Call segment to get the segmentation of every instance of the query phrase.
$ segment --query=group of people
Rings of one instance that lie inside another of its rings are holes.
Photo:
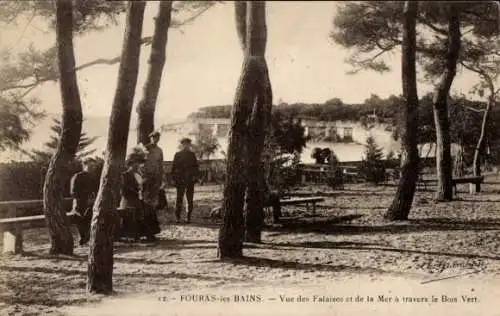
[[[115,238],[136,241],[144,240],[150,242],[155,240],[155,235],[161,232],[157,211],[167,207],[165,192],[166,187],[165,174],[163,167],[163,151],[158,145],[160,138],[160,133],[156,131],[149,135],[150,143],[145,146],[145,153],[134,151],[128,155],[125,162],[127,168],[122,174],[122,178],[120,190],[121,197],[118,209],[120,221],[115,230]],[[82,170],[74,175],[71,180],[70,192],[73,199],[73,212],[77,219],[77,225],[80,236],[80,245],[86,244],[89,240],[92,209],[99,186],[99,175],[97,171],[97,162],[91,157],[82,162]],[[181,142],[182,149],[175,153],[172,166],[172,175],[177,191],[175,211],[176,222],[180,222],[183,205],[185,195],[187,202],[186,222],[190,223],[193,207],[194,185],[198,178],[199,168],[195,153],[191,149],[191,142],[190,138],[183,138]]]

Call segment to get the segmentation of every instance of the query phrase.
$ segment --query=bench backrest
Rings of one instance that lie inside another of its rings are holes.
[[[27,216],[34,216],[42,214],[43,210],[43,200],[16,200],[14,201],[0,201],[0,218],[14,217]],[[63,209],[70,210],[72,205],[72,198],[64,198],[62,202],[63,204]]]

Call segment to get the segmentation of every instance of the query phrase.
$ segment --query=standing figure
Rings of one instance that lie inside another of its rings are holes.
[[[144,204],[142,194],[142,179],[139,173],[139,169],[146,161],[143,155],[133,151],[126,159],[126,164],[127,170],[122,174],[121,191],[121,198],[119,208],[119,210],[122,214],[122,223],[120,233],[121,237],[130,238],[136,241],[138,241],[141,235]]]
[[[172,165],[172,173],[176,188],[177,193],[176,202],[176,208],[175,213],[177,222],[180,222],[183,201],[186,194],[187,202],[187,222],[190,222],[193,209],[193,205],[194,185],[198,177],[199,167],[195,153],[191,149],[191,140],[188,138],[182,138],[181,143],[182,149],[175,153]]]
[[[143,186],[143,196],[145,207],[144,222],[142,234],[150,240],[155,239],[154,235],[161,231],[157,215],[157,211],[160,205],[160,195],[163,190],[164,183],[163,158],[163,150],[157,145],[160,138],[160,133],[156,131],[150,134],[150,143],[146,147],[147,152],[146,159],[143,170],[144,181]]]
[[[70,213],[71,214],[75,215],[77,228],[79,232],[80,238],[79,244],[82,245],[86,244],[89,240],[90,234],[90,227],[92,215],[92,208],[98,191],[99,185],[97,171],[97,162],[91,158],[87,158],[82,163],[82,171],[79,172],[73,175],[70,185],[70,193],[73,198],[73,207]]]

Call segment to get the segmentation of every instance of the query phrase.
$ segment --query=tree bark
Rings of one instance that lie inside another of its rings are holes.
[[[495,103],[496,98],[495,87],[492,79],[486,72],[479,70],[478,72],[483,78],[488,86],[489,92],[488,102],[483,116],[481,127],[481,132],[474,152],[473,163],[473,172],[474,176],[481,176],[481,166],[480,168],[481,161],[481,157],[484,153],[486,140],[486,135],[488,126],[489,116],[492,108]],[[480,184],[478,183],[476,188],[479,193],[480,190]]]
[[[245,240],[249,242],[261,243],[261,234],[264,222],[264,214],[263,210],[265,191],[265,166],[261,163],[264,146],[265,133],[270,120],[272,103],[272,91],[267,68],[268,67],[263,56],[259,63],[261,78],[258,82],[261,86],[255,101],[250,120],[249,133],[249,138],[247,144],[248,148],[248,174],[247,179],[248,183],[244,213],[245,215],[245,225],[246,231]]]
[[[481,159],[484,154],[485,147],[486,141],[486,135],[489,117],[489,116],[493,102],[492,98],[490,97],[485,110],[482,121],[480,137],[479,138],[474,152],[473,163],[473,172],[474,176],[481,176]],[[475,185],[479,186],[480,184]]]
[[[418,172],[419,156],[417,144],[418,99],[416,71],[416,20],[418,13],[418,1],[405,1],[404,10],[403,40],[402,47],[402,71],[403,93],[405,100],[404,107],[402,113],[401,136],[402,145],[401,168],[401,176],[399,180],[399,185],[392,203],[384,216],[391,220],[407,220],[412,205],[418,177]]]
[[[272,103],[272,93],[268,73],[267,64],[264,57],[267,34],[265,22],[265,3],[261,1],[251,2],[235,2],[235,13],[237,30],[244,53],[244,60],[242,73],[239,81],[232,113],[227,160],[227,175],[224,192],[224,200],[223,204],[224,216],[223,223],[219,232],[219,255],[220,259],[242,257],[243,239],[259,242],[263,219],[263,194],[260,183],[263,170],[260,163],[264,142],[265,129],[269,121]],[[245,225],[247,229],[245,236]]]
[[[154,120],[156,104],[163,70],[166,58],[166,47],[168,39],[168,32],[171,21],[172,1],[160,1],[158,14],[155,19],[155,28],[151,45],[148,74],[143,90],[143,96],[137,107],[138,118],[137,125],[137,143],[141,143],[145,145],[149,143],[149,135],[154,129]]]
[[[436,137],[437,153],[436,158],[437,182],[436,201],[450,201],[453,199],[452,184],[452,162],[451,151],[450,128],[448,109],[448,98],[450,89],[456,74],[457,60],[458,60],[461,43],[459,8],[457,3],[451,3],[449,10],[448,41],[448,47],[445,61],[446,67],[444,72],[436,89],[433,102],[433,112],[436,130]]]
[[[247,5],[247,38],[249,42],[247,46],[252,59],[255,59],[258,69],[259,79],[256,83],[254,100],[252,112],[249,122],[249,137],[247,141],[248,151],[248,168],[246,200],[244,211],[245,217],[245,230],[246,228],[245,241],[259,243],[261,242],[261,234],[264,222],[264,214],[263,210],[264,200],[264,193],[265,169],[262,163],[261,164],[264,147],[265,134],[270,121],[272,105],[272,90],[265,58],[265,52],[267,37],[267,31],[265,17],[265,3],[261,1],[259,2],[251,2],[249,1]]]
[[[126,25],[117,85],[111,112],[105,161],[101,178],[100,188],[93,209],[89,255],[87,291],[96,293],[109,294],[113,291],[112,282],[113,260],[113,231],[114,215],[119,199],[119,189],[121,178],[121,171],[123,170],[134,95],[138,75],[141,38],[145,5],[145,1],[133,1],[128,3]]]
[[[56,151],[50,162],[44,183],[43,196],[44,212],[51,240],[50,254],[73,254],[73,238],[68,220],[62,207],[62,201],[65,185],[71,176],[68,172],[67,167],[74,158],[78,148],[82,126],[82,109],[76,74],[74,69],[75,65],[73,42],[73,6],[71,1],[57,0],[56,5],[56,31],[57,49],[60,77],[60,87],[63,111],[62,116],[60,141]]]
[[[243,214],[245,191],[247,186],[246,175],[246,150],[245,141],[248,137],[247,120],[251,113],[253,98],[253,88],[252,83],[257,81],[256,71],[251,68],[255,68],[255,63],[251,63],[251,60],[245,59],[242,72],[237,89],[231,117],[231,129],[229,133],[229,141],[227,155],[227,167],[222,210],[224,211],[223,222],[219,232],[219,256],[221,259],[228,258],[236,258],[242,256],[242,252],[244,233],[244,221]]]

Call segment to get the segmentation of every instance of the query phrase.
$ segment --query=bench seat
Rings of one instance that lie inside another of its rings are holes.
[[[280,204],[283,205],[292,205],[303,204],[314,203],[323,202],[324,200],[324,198],[320,197],[304,197],[302,198],[296,198],[284,199],[280,199]]]
[[[45,215],[33,215],[35,216],[30,216],[7,218],[0,219],[0,228],[3,233],[3,253],[21,253],[23,250],[23,224],[41,222],[45,221]],[[74,213],[66,213],[70,220],[74,217]]]
[[[455,195],[457,191],[457,184],[464,184],[469,183],[469,193],[472,194],[480,192],[480,186],[483,181],[484,181],[484,177],[482,176],[469,176],[465,177],[457,178],[452,179],[452,183],[454,192]]]
[[[280,205],[295,205],[306,204],[306,207],[309,208],[309,204],[313,205],[312,206],[312,216],[316,215],[315,214],[316,207],[316,203],[325,201],[323,197],[302,197],[300,198],[299,198],[280,199]]]
[[[484,181],[484,177],[482,176],[476,177],[472,177],[472,176],[470,177],[455,178],[451,181],[456,184],[465,183],[481,183]]]

